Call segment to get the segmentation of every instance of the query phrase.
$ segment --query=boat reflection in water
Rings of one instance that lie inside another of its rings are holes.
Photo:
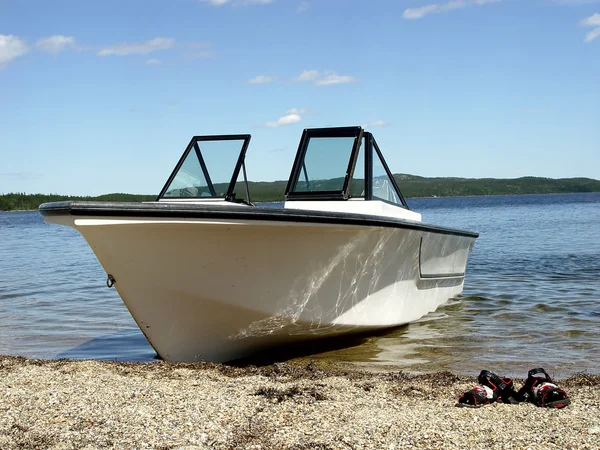
[[[83,202],[54,202],[39,206],[47,222],[75,227],[89,243],[136,322],[158,354],[167,361],[229,361],[269,348],[299,341],[388,328],[416,321],[462,291],[467,260],[478,234],[421,223],[421,215],[409,209],[371,133],[365,132],[360,127],[305,129],[300,142],[286,190],[286,202],[279,208],[252,205],[246,176],[245,157],[250,135],[194,136],[155,202],[139,203]]]

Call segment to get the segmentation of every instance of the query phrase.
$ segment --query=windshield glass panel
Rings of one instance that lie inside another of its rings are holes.
[[[231,139],[229,140],[198,140],[193,143],[177,173],[165,191],[162,197],[225,197],[235,169],[242,148],[244,143],[244,139]]]
[[[292,192],[342,191],[350,158],[352,151],[355,139],[354,137],[313,137],[309,139],[307,147],[298,177],[295,181]]]
[[[372,192],[373,198],[383,200],[395,204],[402,205],[401,200],[379,156],[378,152],[373,149],[373,179]]]

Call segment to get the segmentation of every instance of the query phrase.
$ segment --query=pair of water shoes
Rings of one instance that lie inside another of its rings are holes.
[[[496,402],[515,404],[525,402],[529,402],[541,407],[563,408],[571,403],[565,391],[558,387],[543,368],[537,368],[529,371],[527,380],[521,389],[517,392],[514,388],[512,379],[499,376],[486,370],[481,371],[478,380],[479,385],[459,397],[457,406],[468,407],[478,407]]]

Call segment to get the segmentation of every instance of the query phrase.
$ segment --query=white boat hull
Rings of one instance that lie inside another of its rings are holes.
[[[47,221],[72,226],[84,236],[106,271],[116,279],[114,286],[139,326],[159,355],[168,361],[226,361],[246,356],[271,346],[320,337],[399,326],[419,319],[462,291],[465,268],[475,237],[419,229],[267,220],[236,220],[185,218],[94,217],[63,215],[46,217]]]

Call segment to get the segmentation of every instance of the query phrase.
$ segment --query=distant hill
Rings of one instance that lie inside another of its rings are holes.
[[[405,197],[430,197],[435,196],[439,197],[460,196],[497,195],[536,194],[561,193],[600,192],[600,181],[588,178],[568,178],[558,179],[535,177],[524,177],[513,179],[505,179],[483,178],[478,179],[462,178],[428,178],[404,174],[394,174]]]
[[[525,177],[513,179],[505,179],[483,178],[479,179],[447,177],[431,178],[407,174],[393,174],[404,196],[409,198],[422,197],[444,197],[463,196],[496,195],[538,194],[559,193],[600,192],[600,181],[588,178],[570,178],[558,179],[535,177]],[[283,201],[287,181],[276,181],[274,182],[250,182],[249,187],[251,195],[253,201]],[[335,185],[340,185],[339,180],[329,180]]]
[[[424,177],[407,174],[394,174],[405,197],[435,197],[534,194],[600,192],[600,181],[588,178],[568,178],[558,179],[534,177],[525,177],[513,179],[505,179],[483,178],[478,179],[445,177],[435,178]],[[143,195],[116,193],[95,197],[85,196],[67,196],[40,194],[30,194],[11,193],[0,196],[0,211],[36,209],[41,203],[55,201],[76,200],[129,202],[154,200],[157,195]],[[249,182],[252,202],[283,201],[287,181],[275,181],[271,182]],[[239,198],[244,198],[244,188],[237,188]]]
[[[107,194],[95,197],[89,196],[65,196],[50,194],[34,194],[8,193],[10,194],[0,195],[0,211],[25,210],[37,209],[40,204],[50,202],[71,200],[90,201],[103,201],[130,202],[151,201],[156,199],[156,195],[147,195],[125,194],[119,193]]]

